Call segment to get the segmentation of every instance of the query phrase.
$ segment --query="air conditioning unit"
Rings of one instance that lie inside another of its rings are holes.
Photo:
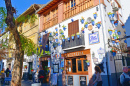
[[[112,3],[112,8],[114,12],[118,11],[118,4],[115,2]]]

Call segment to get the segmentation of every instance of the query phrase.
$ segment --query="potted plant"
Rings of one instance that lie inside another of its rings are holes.
[[[56,37],[55,41],[58,42],[58,38]]]
[[[125,27],[124,23],[122,26],[123,30]]]
[[[54,33],[57,35],[55,36],[58,36],[58,32]]]
[[[61,28],[60,30],[60,34],[62,34],[63,36],[64,32]]]
[[[125,41],[124,39],[124,43],[127,43],[126,39]]]
[[[116,56],[117,51],[113,49],[111,49],[111,52],[113,56]]]
[[[62,26],[64,31],[66,30],[66,26],[64,25]]]
[[[58,43],[58,46],[60,46],[60,43]]]
[[[80,21],[83,25],[84,21],[84,17],[81,17]]]
[[[88,60],[86,60],[87,66],[90,66],[90,61]]]
[[[112,43],[115,44],[115,40],[113,39],[112,38]]]
[[[117,32],[119,36],[120,34],[121,36],[121,31],[120,30]]]
[[[56,32],[59,30],[57,29],[59,28],[55,27]]]
[[[111,23],[114,24],[114,20],[111,20]]]
[[[126,34],[126,31],[123,32]]]
[[[114,23],[114,24],[117,28],[118,22],[118,21],[117,19]]]
[[[31,72],[33,72],[33,69],[31,67]]]
[[[117,39],[117,38],[116,34],[113,34],[113,38],[116,39]]]
[[[108,29],[109,34],[112,35],[112,30],[110,29]]]
[[[25,65],[24,68],[27,69],[27,65]]]
[[[85,22],[84,27],[87,28],[88,28],[88,22]]]
[[[73,41],[74,39],[75,34],[73,34],[71,35],[72,39]]]
[[[47,43],[45,47],[48,48],[48,44]]]
[[[114,15],[116,14],[112,13],[112,17],[116,16]]]
[[[94,27],[95,21],[94,23],[94,19],[92,19],[91,22]]]
[[[65,40],[65,38],[62,38],[63,43]]]
[[[83,26],[81,30],[82,32],[83,33],[84,33],[84,29]]]
[[[53,36],[57,35],[55,34],[57,33],[53,32]]]
[[[96,25],[98,28],[98,30],[101,26],[101,21],[99,22],[97,22]]]
[[[80,36],[79,32],[76,33],[78,40],[80,37]]]
[[[49,32],[49,35],[52,36],[52,34],[53,33]]]
[[[97,12],[96,12],[94,13],[93,14],[95,20],[97,17]]]
[[[70,37],[68,36],[67,40],[68,38],[68,41],[70,41]]]
[[[110,18],[112,17],[112,13],[110,11],[108,14],[109,19]]]
[[[114,32],[117,33],[117,29],[115,29]]]

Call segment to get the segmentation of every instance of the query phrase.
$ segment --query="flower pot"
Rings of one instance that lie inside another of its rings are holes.
[[[88,24],[87,25],[86,23],[85,28],[88,28]]]
[[[119,42],[116,42],[116,45],[119,45]]]
[[[64,33],[60,33],[63,35],[64,35]]]
[[[57,27],[56,30],[55,28],[56,32],[58,31]]]
[[[114,39],[117,39],[116,35],[115,37],[114,35]]]
[[[93,20],[92,23],[93,27],[95,23]]]
[[[69,42],[70,40],[70,38],[66,38],[68,39]]]
[[[122,25],[123,30],[125,27],[125,25]]]
[[[109,34],[112,35],[112,31],[109,31]]]
[[[77,35],[77,38],[80,38],[80,35]]]
[[[72,36],[72,40],[74,40],[74,36]]]
[[[47,48],[48,46],[49,45],[44,46]]]
[[[58,36],[58,33],[56,33],[56,36]]]
[[[72,22],[75,20],[71,19]]]
[[[82,25],[84,22],[84,20],[82,18],[81,21]]]
[[[115,44],[115,41],[113,39],[112,43]]]
[[[111,15],[108,15],[109,18],[111,18]]]
[[[124,43],[127,43],[126,39],[125,41],[124,39]]]
[[[115,33],[117,33],[117,30],[115,30]]]
[[[116,52],[112,52],[112,55],[115,56],[116,56]]]
[[[52,35],[52,33],[49,34]]]
[[[65,32],[66,28],[66,27],[64,27],[63,29]]]
[[[111,20],[111,23],[114,24],[114,20]]]
[[[118,32],[118,35],[121,35],[121,32]]]
[[[101,25],[99,24],[97,24],[98,29],[99,29]]]
[[[60,43],[58,43],[58,46],[60,46]]]
[[[55,39],[56,42],[58,42],[58,39]]]
[[[116,15],[113,13],[112,16],[113,17]]]
[[[90,66],[90,62],[87,62],[87,66]]]
[[[65,40],[66,39],[62,39],[64,43]]]
[[[97,18],[97,14],[96,14],[93,15],[95,20]]]
[[[82,29],[82,33],[85,33],[84,29],[83,31]]]

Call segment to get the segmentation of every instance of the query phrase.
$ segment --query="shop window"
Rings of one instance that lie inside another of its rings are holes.
[[[70,35],[75,34],[78,32],[79,32],[79,20],[75,20],[77,21],[74,21],[68,24],[68,36],[72,36]]]
[[[88,69],[88,67],[86,61],[88,59],[84,58],[72,58],[67,60],[66,61],[66,66],[67,64],[66,68],[67,70],[65,71],[69,74],[70,73],[87,73]]]

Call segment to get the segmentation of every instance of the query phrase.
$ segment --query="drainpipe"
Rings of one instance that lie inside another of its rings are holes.
[[[103,38],[104,46],[105,53],[106,61],[107,73],[108,82],[108,86],[110,86],[110,84],[108,72],[109,68],[108,67],[108,56],[106,51],[106,47],[105,44],[106,46],[105,41],[104,29],[103,25],[101,25],[102,27]],[[103,21],[102,16],[102,12],[101,8],[100,4],[101,6],[100,0],[99,0],[99,4],[100,12],[101,22],[104,22]],[[102,23],[102,24],[103,24],[104,23]]]

